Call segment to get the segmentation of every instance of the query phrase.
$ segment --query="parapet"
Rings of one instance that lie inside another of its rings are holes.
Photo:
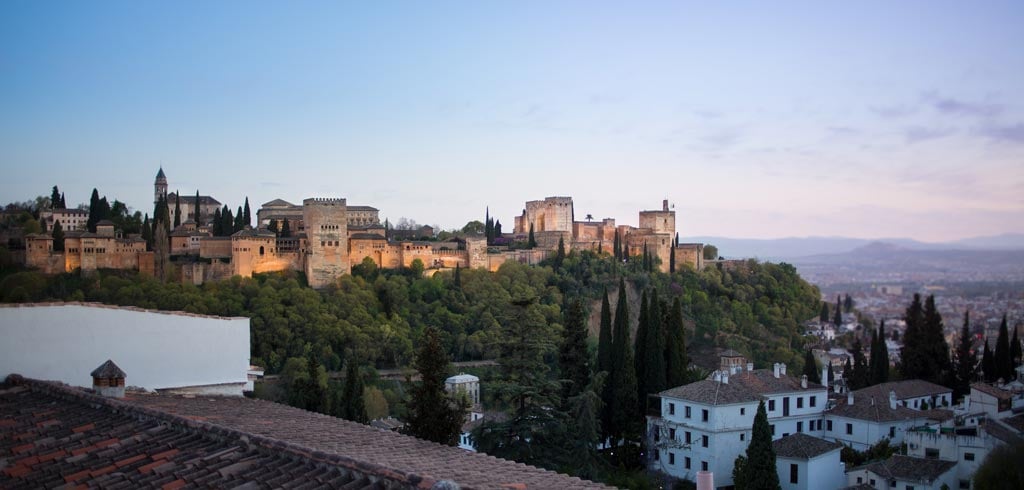
[[[346,198],[307,198],[303,200],[303,206],[346,206]]]

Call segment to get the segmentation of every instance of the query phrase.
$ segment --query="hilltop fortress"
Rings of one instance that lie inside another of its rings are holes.
[[[183,196],[178,197],[184,222],[170,233],[169,258],[180,268],[182,281],[196,284],[259,273],[294,270],[304,272],[311,288],[324,288],[366,260],[383,269],[409,268],[418,260],[426,270],[462,268],[483,268],[493,271],[508,260],[535,265],[556,251],[560,240],[567,249],[611,252],[617,235],[628,255],[641,255],[646,251],[660,260],[660,269],[668,273],[673,253],[675,265],[703,268],[703,244],[676,244],[675,213],[664,200],[661,209],[639,212],[639,227],[616,225],[612,217],[597,221],[575,221],[572,197],[553,197],[527,202],[522,214],[516,217],[512,240],[524,241],[532,229],[537,247],[528,249],[488,246],[485,236],[456,236],[449,241],[404,239],[381,224],[378,209],[367,206],[349,206],[345,198],[308,198],[299,206],[277,198],[262,205],[257,214],[257,228],[247,227],[228,236],[213,236],[210,225],[198,226],[194,216],[198,205],[200,215],[208,216],[219,202],[210,196]],[[154,273],[154,252],[146,250],[145,241],[136,236],[122,237],[109,222],[99,222],[96,233],[69,227],[63,252],[54,251],[52,236],[43,233],[26,237],[26,264],[50,274],[80,270],[87,273],[101,268],[135,270]],[[161,168],[154,185],[154,199],[167,198],[167,179]],[[287,222],[290,233],[276,232],[278,224]]]

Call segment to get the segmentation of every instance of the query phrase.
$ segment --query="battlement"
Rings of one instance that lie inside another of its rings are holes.
[[[303,206],[346,206],[346,198],[307,198],[303,200]]]

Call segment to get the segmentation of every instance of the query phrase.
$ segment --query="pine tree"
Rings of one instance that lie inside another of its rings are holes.
[[[994,352],[994,368],[997,379],[1001,379],[1005,382],[1011,381],[1012,376],[1013,367],[1010,355],[1010,349],[1007,318],[1007,315],[1004,313],[999,329]]]
[[[805,351],[804,366],[803,374],[807,376],[808,381],[811,382],[821,384],[821,378],[816,361],[810,349]]]
[[[638,324],[635,335],[633,346],[633,354],[634,370],[636,378],[637,397],[636,400],[640,403],[645,400],[648,392],[647,387],[647,383],[649,379],[648,373],[647,356],[647,336],[649,329],[649,302],[647,294],[647,290],[642,290],[640,309],[638,316]]]
[[[771,431],[766,412],[764,401],[760,401],[753,424],[751,438],[744,457],[735,464],[740,470],[734,470],[735,484],[736,490],[780,490],[780,486],[776,466],[776,455],[773,448]]]
[[[468,398],[450,396],[445,389],[445,381],[450,371],[450,361],[440,341],[440,335],[436,328],[428,327],[424,330],[423,342],[416,356],[415,366],[422,380],[410,389],[411,395],[407,406],[409,414],[407,420],[406,432],[416,437],[451,446],[457,445],[469,404]]]
[[[347,364],[343,400],[344,408],[342,418],[364,424],[368,423],[368,417],[365,408],[364,395],[364,384],[357,365],[353,360],[349,360]]]
[[[600,325],[598,342],[597,372],[610,372],[611,366],[612,332],[612,326],[609,297],[607,287],[604,287],[603,296],[600,314]]]
[[[828,303],[823,301],[822,300],[821,307],[819,317],[819,323],[824,324],[828,322],[830,317]]]
[[[243,213],[243,222],[244,226],[251,226],[252,224],[251,214],[249,202],[247,195],[244,200]]]
[[[582,300],[574,299],[566,312],[564,323],[564,335],[559,354],[560,377],[562,382],[562,402],[567,405],[570,399],[582,393],[590,383],[591,377],[589,358],[587,351],[587,339],[588,333],[586,323],[587,315]]]
[[[645,354],[646,358],[646,372],[647,378],[645,385],[647,392],[640,397],[638,401],[641,415],[646,410],[647,394],[656,394],[668,388],[665,360],[666,336],[664,324],[665,320],[661,303],[658,297],[657,289],[652,289],[649,306],[647,333],[645,340],[646,344]]]
[[[65,235],[63,231],[62,226],[59,220],[55,220],[52,231],[53,247],[54,252],[60,252],[64,251],[64,245]]]
[[[973,343],[970,329],[969,312],[965,312],[963,324],[954,357],[955,377],[954,392],[953,396],[954,400],[970,394],[970,385],[974,380],[976,376],[977,366],[977,359],[972,350]]]
[[[614,316],[610,377],[606,383],[603,397],[608,411],[608,422],[605,426],[606,433],[612,438],[612,444],[617,446],[620,439],[633,436],[638,428],[639,416],[636,412],[637,377],[635,373],[630,345],[630,332],[627,293],[624,280],[620,278],[619,298]]]
[[[528,240],[528,245],[527,243],[528,248],[532,249],[536,247],[537,243],[535,239],[534,230],[534,226],[532,222],[529,227]]]
[[[837,299],[835,308],[834,313],[834,318],[833,322],[837,327],[842,324],[842,310],[841,305],[840,298],[837,294]]]
[[[181,217],[180,196],[177,191],[175,194],[175,202],[173,222],[173,230],[179,227],[181,223]]]
[[[666,379],[668,388],[680,386],[686,383],[689,362],[686,353],[685,332],[680,297],[675,297],[667,326],[666,358]]]
[[[998,377],[993,356],[988,344],[987,337],[984,342],[984,347],[981,367],[985,381],[990,383],[995,382]]]

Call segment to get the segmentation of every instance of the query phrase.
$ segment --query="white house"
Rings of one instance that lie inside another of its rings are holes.
[[[847,486],[867,485],[878,490],[940,490],[945,486],[951,489],[958,488],[958,483],[954,469],[956,463],[934,459],[926,459],[900,455],[895,455],[888,459],[874,462],[847,471]]]
[[[872,397],[878,399],[888,399],[891,393],[895,394],[896,400],[900,406],[920,410],[948,407],[952,407],[952,389],[923,380],[904,380],[884,383],[864,388],[855,392],[861,397]]]
[[[472,439],[471,434],[472,430],[478,426],[484,418],[480,402],[480,381],[478,377],[463,373],[445,379],[445,389],[450,393],[460,393],[464,395],[470,403],[470,410],[462,427],[458,447],[471,451],[476,451],[475,444]]]
[[[76,386],[92,386],[90,372],[109,358],[126,373],[126,385],[152,390],[188,393],[241,395],[247,383],[250,366],[250,323],[248,318],[230,318],[84,303],[0,305],[0,378],[13,373],[36,379],[54,380]]]
[[[846,397],[835,400],[835,405],[825,413],[825,427],[823,436],[858,450],[865,450],[885,438],[896,444],[901,443],[906,432],[912,428],[928,424],[931,420],[929,413],[911,409],[898,404],[895,396],[891,391],[889,397],[881,399],[866,397],[860,391],[849,392]]]
[[[955,475],[959,486],[954,488],[969,489],[974,474],[992,450],[1001,445],[1018,443],[1024,440],[1019,434],[1019,430],[1004,424],[1000,421],[989,419],[976,426],[966,426],[940,430],[927,429],[915,429],[906,434],[907,451],[909,456],[953,462],[955,466]]]
[[[746,451],[759,402],[764,401],[775,440],[793,433],[822,433],[822,413],[826,403],[827,390],[823,386],[788,376],[784,364],[775,364],[772,370],[753,370],[753,364],[747,364],[744,370],[716,371],[712,378],[659,392],[653,412],[647,418],[648,447],[653,448],[648,460],[649,468],[676,478],[696,481],[698,471],[712,471],[715,475],[715,485],[732,486],[732,469],[736,457]]]
[[[802,490],[835,489],[845,486],[846,481],[844,464],[840,460],[841,444],[828,441],[801,433],[796,433],[774,441],[773,446],[776,456],[776,466],[782,490]]]
[[[972,413],[983,413],[993,418],[1002,418],[1010,416],[1024,408],[1024,392],[1015,392],[1004,387],[983,383],[972,383],[968,407]]]

